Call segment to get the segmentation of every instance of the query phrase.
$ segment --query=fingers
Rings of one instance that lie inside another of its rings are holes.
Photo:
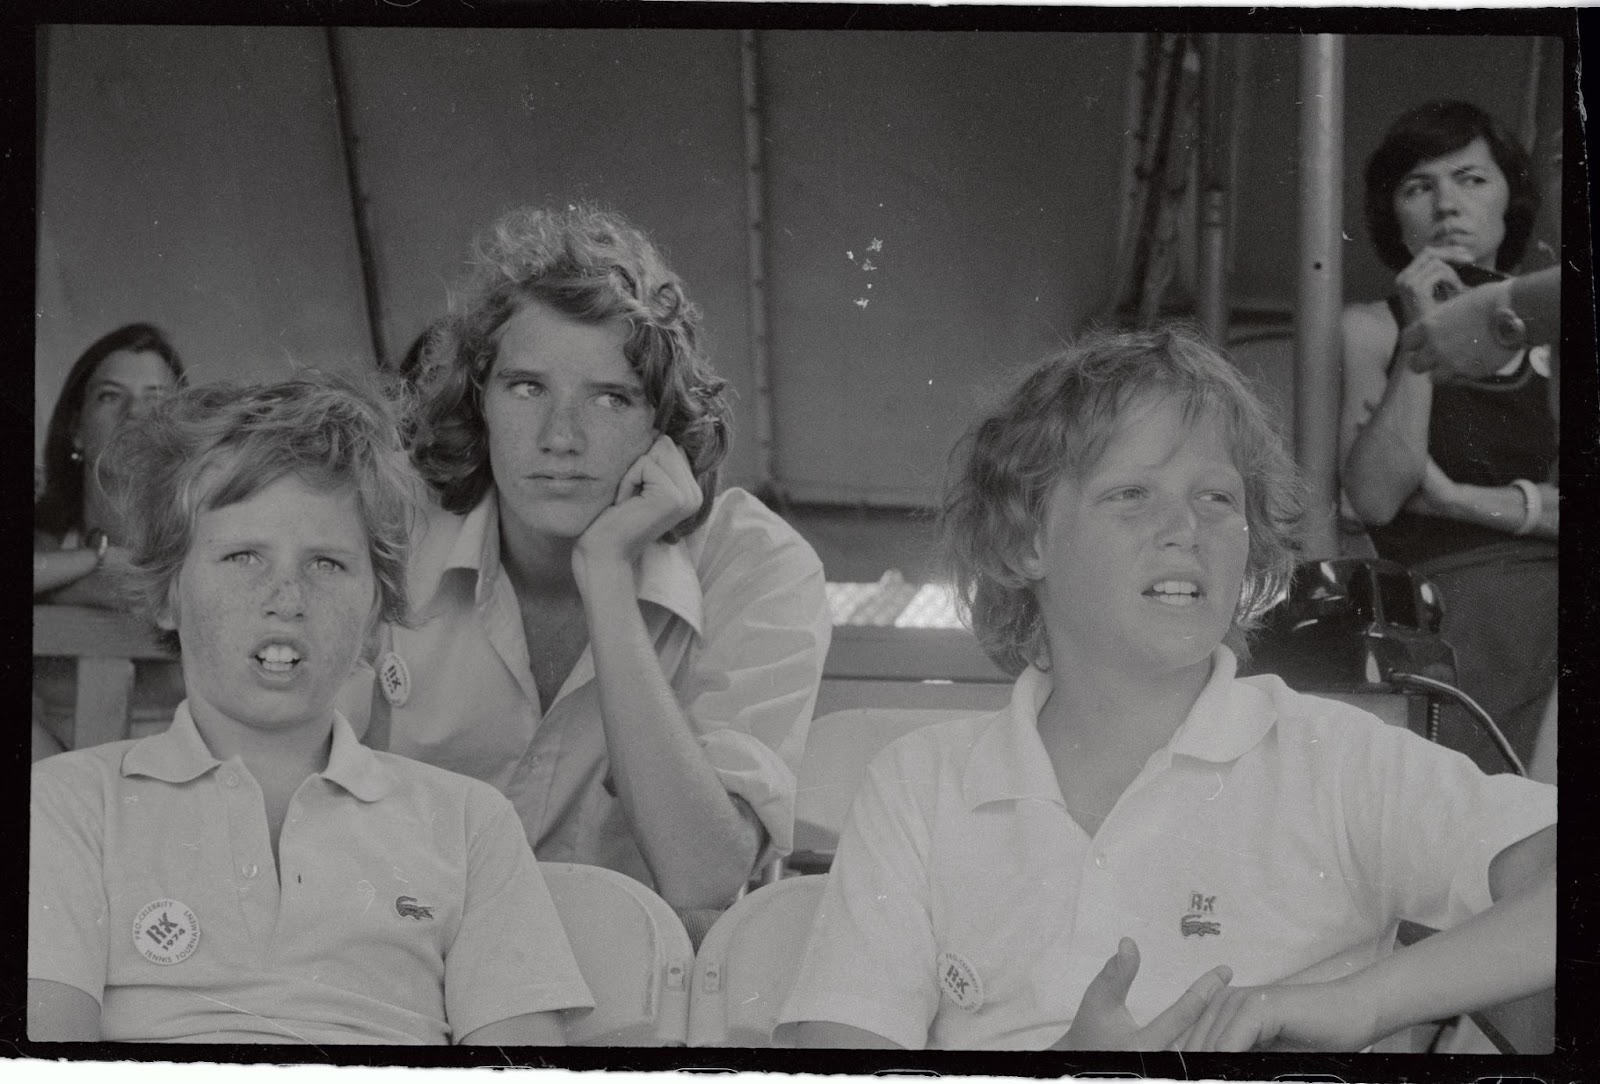
[[[614,504],[619,504],[637,495],[645,483],[645,473],[648,457],[648,453],[634,461],[624,473],[619,482]]]
[[[1266,1005],[1268,994],[1260,989],[1248,992],[1236,991],[1240,996],[1235,999],[1230,1013],[1213,1028],[1208,1049],[1224,1052],[1242,1052],[1257,1048],[1266,1048],[1277,1033],[1276,1025],[1268,1031]]]
[[[692,500],[697,507],[701,496],[698,481],[695,476],[693,467],[681,447],[668,436],[659,435],[646,455],[662,470],[672,486],[683,500]]]
[[[1221,965],[1207,972],[1192,984],[1177,1000],[1142,1029],[1140,1046],[1146,1049],[1163,1049],[1173,1046],[1195,1025],[1210,1006],[1226,989],[1232,977],[1231,968]]]
[[[1139,956],[1136,943],[1130,938],[1124,937],[1119,943],[1118,951],[1109,958],[1100,971],[1085,989],[1080,1012],[1086,1008],[1096,1010],[1123,1006],[1132,983],[1137,974],[1139,966]]]
[[[1199,1016],[1183,1035],[1177,1045],[1177,1049],[1185,1051],[1199,1051],[1211,1049],[1210,1041],[1219,1019],[1225,1020],[1229,1014],[1229,1006],[1239,992],[1235,989],[1224,989],[1208,1001]]]
[[[1421,250],[1409,265],[1396,276],[1396,282],[1402,293],[1402,301],[1407,311],[1408,321],[1416,318],[1421,307],[1437,305],[1466,289],[1455,270],[1443,257],[1439,250],[1426,248]]]

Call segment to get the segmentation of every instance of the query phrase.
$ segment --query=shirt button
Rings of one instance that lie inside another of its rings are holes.
[[[248,879],[252,879],[256,877],[258,872],[258,866],[255,864],[249,864],[242,867],[242,874]]]
[[[1097,868],[1104,869],[1108,866],[1108,859],[1105,852],[1097,852],[1094,856],[1094,863]]]
[[[238,777],[231,771],[224,771],[222,774],[222,780],[225,786],[232,788],[238,786]]]

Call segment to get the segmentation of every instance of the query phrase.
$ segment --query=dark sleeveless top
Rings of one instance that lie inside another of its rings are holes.
[[[1435,385],[1429,423],[1428,452],[1445,474],[1455,482],[1489,487],[1504,486],[1521,477],[1537,483],[1552,480],[1558,457],[1558,430],[1549,408],[1549,379],[1536,373],[1525,351],[1513,373],[1465,382]],[[1401,510],[1388,525],[1368,529],[1379,555],[1408,565],[1484,546],[1514,541],[1508,532]],[[1402,324],[1397,297],[1388,299],[1398,327]]]

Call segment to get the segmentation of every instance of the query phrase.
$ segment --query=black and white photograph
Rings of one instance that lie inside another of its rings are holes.
[[[13,814],[28,858],[13,864],[7,1053],[46,1078],[137,1062],[1314,1080],[1581,1079],[1595,1057],[1577,1008],[1595,981],[1586,828],[1557,846],[1559,781],[1584,825],[1596,582],[1579,555],[1559,591],[1562,432],[1581,533],[1596,474],[1594,309],[1582,47],[1596,23],[1569,10],[567,3],[244,4],[229,10],[157,3],[41,3],[8,50],[14,337],[33,339],[31,756],[16,751]]]

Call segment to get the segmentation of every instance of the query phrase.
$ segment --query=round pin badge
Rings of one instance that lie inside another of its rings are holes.
[[[390,651],[383,656],[377,671],[380,686],[385,699],[394,707],[403,706],[409,698],[411,690],[411,679],[405,662],[396,652]]]
[[[192,910],[180,901],[166,898],[152,901],[141,909],[133,922],[132,933],[134,945],[143,957],[153,963],[164,966],[180,963],[194,953],[200,940],[200,927]]]
[[[947,951],[939,954],[936,961],[940,987],[943,995],[963,1011],[970,1013],[976,1012],[983,1005],[984,995],[981,977],[971,963],[959,954]]]

